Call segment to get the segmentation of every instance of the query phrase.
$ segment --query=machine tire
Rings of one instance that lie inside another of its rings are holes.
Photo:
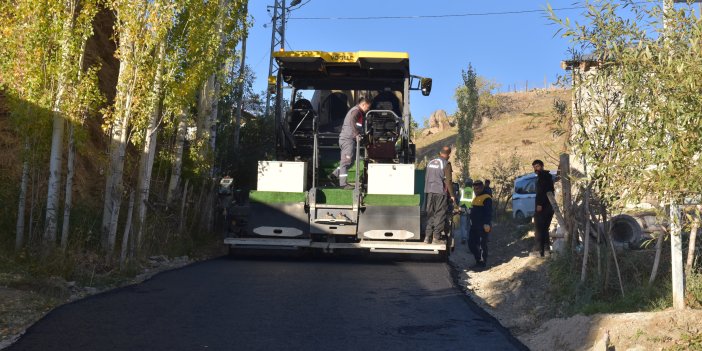
[[[523,221],[526,220],[526,216],[525,215],[521,210],[517,210],[514,217],[519,221]]]

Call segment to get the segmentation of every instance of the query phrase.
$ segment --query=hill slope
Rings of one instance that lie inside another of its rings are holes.
[[[481,127],[476,130],[471,155],[470,173],[473,178],[490,178],[489,169],[499,159],[507,160],[514,153],[522,166],[519,172],[524,173],[531,171],[531,162],[537,158],[543,160],[547,169],[557,169],[558,155],[565,150],[566,136],[554,136],[552,130],[556,125],[556,115],[553,109],[553,102],[557,99],[563,100],[570,104],[570,90],[539,90],[537,91],[501,94],[505,99],[507,105],[504,113],[499,114],[490,119],[485,119]],[[424,137],[419,137],[415,140],[418,151],[417,161],[432,157],[437,154],[443,145],[450,145],[455,146],[457,137],[457,127]],[[455,163],[454,154],[451,161]]]

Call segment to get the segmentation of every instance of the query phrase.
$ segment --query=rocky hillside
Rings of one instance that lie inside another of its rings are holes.
[[[565,136],[556,136],[553,131],[556,126],[556,114],[553,109],[554,100],[563,100],[570,105],[570,90],[537,90],[528,92],[508,93],[500,94],[501,100],[505,104],[499,113],[489,118],[484,118],[482,123],[475,131],[475,140],[472,148],[470,172],[473,178],[490,178],[489,170],[496,161],[509,159],[514,153],[523,166],[522,173],[528,172],[532,161],[537,158],[544,161],[547,169],[555,169],[558,162],[558,155],[565,150]],[[429,127],[418,132],[415,141],[418,148],[418,161],[435,156],[443,145],[455,145],[457,136],[457,128],[451,116],[446,116],[444,110],[437,110],[429,121]]]

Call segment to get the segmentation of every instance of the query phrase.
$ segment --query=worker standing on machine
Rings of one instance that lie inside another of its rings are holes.
[[[333,180],[338,179],[340,187],[346,189],[353,189],[354,187],[348,184],[348,170],[353,163],[357,144],[360,140],[365,113],[370,109],[370,101],[363,97],[358,99],[358,104],[349,110],[345,117],[339,137],[339,145],[341,149],[340,156],[340,164],[329,177]]]

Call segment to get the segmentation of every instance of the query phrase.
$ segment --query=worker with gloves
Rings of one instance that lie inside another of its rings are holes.
[[[469,250],[474,255],[476,263],[471,268],[475,270],[481,270],[487,267],[488,247],[488,238],[492,228],[491,222],[492,214],[492,197],[488,194],[484,192],[484,185],[482,181],[477,180],[473,182],[474,200],[473,198],[470,214],[471,226],[468,241]]]

